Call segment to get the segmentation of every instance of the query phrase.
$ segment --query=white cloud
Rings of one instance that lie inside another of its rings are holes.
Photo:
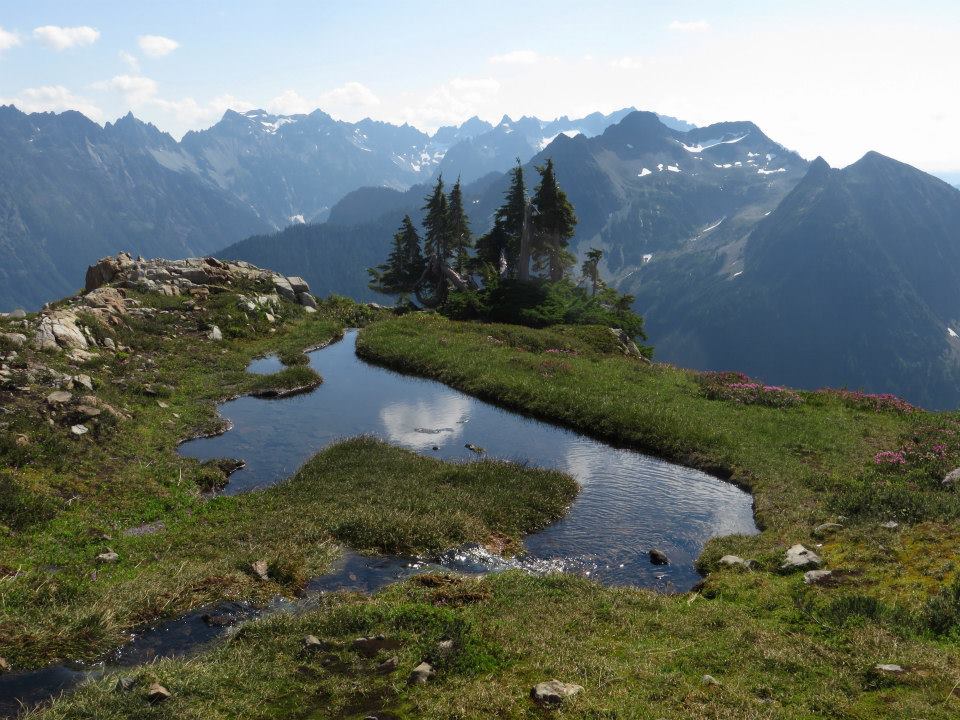
[[[704,32],[709,30],[710,26],[708,22],[704,20],[692,21],[685,21],[673,20],[668,26],[668,30],[679,32]]]
[[[126,51],[122,50],[118,54],[118,56],[123,63],[134,73],[140,73],[140,64],[138,58]]]
[[[0,53],[6,50],[21,44],[20,36],[17,33],[5,30],[1,25],[0,27]]]
[[[136,106],[154,98],[158,91],[157,83],[153,79],[138,75],[123,74],[115,76],[109,80],[94,83],[92,87],[98,90],[107,90],[121,93],[129,104]]]
[[[529,65],[536,64],[541,59],[538,53],[532,50],[517,50],[503,54],[491,56],[488,61],[494,64],[517,65]]]
[[[99,39],[100,33],[97,29],[87,26],[67,27],[48,25],[33,29],[33,35],[37,40],[58,51],[76,47],[91,45]]]
[[[23,111],[29,113],[34,112],[76,110],[82,113],[91,119],[99,122],[103,116],[101,109],[89,99],[76,95],[62,85],[31,87],[23,90],[15,97],[9,98],[0,98],[0,105],[13,104]]]
[[[618,69],[629,70],[636,70],[644,68],[644,62],[639,58],[628,56],[624,56],[610,62],[610,66]]]
[[[144,54],[150,57],[162,57],[168,55],[179,47],[179,43],[173,39],[157,35],[143,35],[138,38],[138,43],[141,50]]]
[[[308,98],[289,88],[266,103],[265,109],[273,113],[288,115],[309,113],[318,108],[335,116],[355,116],[358,111],[362,112],[372,107],[378,106],[381,101],[370,89],[361,83],[353,81],[313,98]]]
[[[405,108],[401,111],[402,119],[423,129],[434,130],[441,125],[459,122],[473,115],[492,115],[494,109],[492,105],[501,88],[500,82],[492,78],[461,78],[457,77],[427,93],[417,104]]]

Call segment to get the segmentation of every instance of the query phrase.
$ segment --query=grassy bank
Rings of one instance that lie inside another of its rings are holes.
[[[535,578],[513,573],[477,580],[429,576],[390,587],[373,598],[347,594],[326,597],[314,612],[247,623],[233,639],[193,659],[160,663],[136,670],[137,685],[128,693],[113,691],[114,677],[85,687],[42,713],[43,717],[364,718],[530,718],[544,715],[528,698],[532,684],[555,677],[585,688],[555,714],[583,718],[953,718],[960,708],[960,568],[957,487],[941,483],[944,470],[960,465],[957,417],[918,412],[889,400],[834,393],[795,393],[729,378],[713,378],[624,356],[615,338],[605,328],[526,328],[451,322],[430,314],[376,322],[362,330],[358,345],[362,356],[395,368],[437,378],[474,394],[605,438],[725,475],[753,491],[761,535],[717,539],[709,544],[700,562],[708,577],[696,592],[675,596],[608,587],[566,576]],[[480,539],[500,532],[515,537],[560,512],[526,476],[502,487],[490,487],[500,468],[477,465],[473,479],[444,480],[450,468],[432,464],[390,479],[364,463],[361,442],[330,450],[348,494],[330,500],[309,496],[328,536],[368,548],[427,547],[455,537]],[[805,584],[802,574],[779,572],[785,549],[796,542],[818,551],[833,575],[820,584]],[[352,640],[381,632],[389,647],[369,658],[353,649]],[[421,659],[434,663],[438,674],[426,685],[407,685],[407,674]],[[314,477],[309,466],[291,482],[275,489],[279,519],[291,503],[281,495]],[[158,680],[173,693],[170,701],[153,707],[146,702],[146,687]],[[729,552],[753,561],[750,568],[720,566],[718,559]],[[377,451],[422,464],[430,462],[373,443]],[[423,494],[407,487],[431,468]],[[319,650],[303,649],[307,634],[319,637]],[[390,496],[414,491],[412,506]],[[396,670],[377,668],[394,655]],[[451,525],[445,513],[466,512]],[[440,649],[440,640],[453,640],[452,650]],[[878,664],[900,666],[900,671],[876,669]]]
[[[301,616],[279,616],[245,625],[238,634],[212,652],[190,660],[161,662],[135,671],[133,690],[115,692],[115,676],[85,687],[41,715],[45,719],[195,718],[199,720],[290,718],[573,718],[705,718],[747,720],[766,718],[955,718],[956,706],[942,680],[953,670],[944,652],[918,642],[904,642],[863,622],[840,633],[812,622],[796,607],[777,611],[722,598],[676,598],[624,589],[610,589],[570,576],[535,578],[513,572],[480,580],[425,576],[386,589],[372,599],[353,594],[328,597],[323,607]],[[538,709],[528,696],[532,685],[555,677],[585,689],[555,714]],[[433,665],[437,674],[427,685],[409,686],[406,677],[424,659]],[[382,633],[385,647],[368,657],[354,649],[354,640]],[[893,653],[910,671],[899,678],[872,669]],[[159,682],[173,694],[167,703],[151,707],[145,697],[151,682]],[[321,640],[315,651],[303,647],[307,634]],[[396,670],[380,669],[391,656],[397,659]],[[704,684],[703,675],[711,675],[718,684]],[[439,643],[452,639],[449,651]]]

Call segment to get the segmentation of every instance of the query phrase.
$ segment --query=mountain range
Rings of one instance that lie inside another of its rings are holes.
[[[560,182],[577,210],[579,222],[573,244],[581,258],[591,246],[604,249],[603,275],[619,289],[634,295],[659,359],[692,368],[743,370],[766,381],[803,387],[842,386],[874,392],[894,392],[930,408],[957,407],[960,398],[960,192],[943,181],[874,152],[847,168],[831,170],[821,158],[810,163],[769,138],[752,122],[730,122],[683,130],[668,125],[652,113],[631,112],[596,137],[558,135],[524,166],[530,187],[536,180],[535,166],[551,156]],[[300,267],[314,288],[366,297],[364,268],[385,258],[390,235],[405,212],[418,220],[427,185],[402,190],[364,188],[349,194],[331,209],[328,224],[248,240],[221,251],[224,256],[292,270]],[[503,173],[491,173],[463,188],[474,232],[486,230],[508,184]],[[350,262],[340,262],[341,252],[350,252]]]
[[[206,130],[187,133],[180,141],[130,114],[102,127],[76,112],[25,114],[12,106],[0,106],[0,309],[21,305],[31,308],[75,290],[82,282],[82,267],[98,258],[122,249],[141,254],[174,258],[207,253],[248,236],[302,223],[321,221],[345,194],[365,186],[403,190],[457,167],[465,182],[508,168],[518,157],[526,161],[560,133],[598,134],[631,110],[604,115],[596,113],[577,119],[504,118],[495,126],[475,117],[430,135],[413,127],[365,119],[355,123],[336,120],[319,110],[304,115],[274,115],[260,109],[242,113],[227,111],[219,122]],[[685,126],[680,120],[664,118],[674,125]]]

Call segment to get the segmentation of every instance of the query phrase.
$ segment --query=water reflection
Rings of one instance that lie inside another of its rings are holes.
[[[699,579],[693,563],[708,538],[722,534],[755,533],[750,496],[733,486],[705,474],[627,450],[615,448],[570,431],[496,407],[433,381],[405,376],[361,361],[354,353],[356,333],[350,331],[342,341],[310,354],[311,364],[324,378],[324,384],[312,393],[278,401],[244,397],[224,404],[220,412],[233,423],[233,429],[220,437],[195,440],[180,447],[184,455],[200,458],[235,457],[247,460],[247,466],[232,476],[227,492],[239,492],[269,485],[289,475],[318,450],[342,438],[371,434],[421,453],[453,461],[470,461],[477,456],[464,446],[471,443],[486,449],[486,455],[569,472],[583,487],[567,516],[545,530],[526,539],[529,557],[517,562],[529,568],[561,569],[582,573],[612,584],[629,584],[668,589],[687,589]],[[651,566],[646,555],[650,547],[662,548],[672,560],[670,566]],[[469,558],[470,567],[502,567],[503,560]],[[275,367],[268,358],[256,364],[258,370]]]

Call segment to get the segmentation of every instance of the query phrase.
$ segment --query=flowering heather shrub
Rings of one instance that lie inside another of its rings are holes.
[[[841,400],[847,405],[856,409],[871,410],[876,412],[891,411],[904,413],[919,412],[919,409],[895,395],[887,393],[881,394],[864,393],[860,391],[852,391],[841,389],[824,388],[816,391],[817,394],[835,397]]]
[[[880,451],[874,457],[874,462],[878,465],[902,465],[906,463],[905,455],[903,451]]]
[[[778,386],[766,385],[752,381],[744,373],[734,372],[715,372],[711,371],[698,374],[697,380],[700,386],[702,394],[709,399],[730,401],[742,404],[762,405],[770,407],[788,407],[797,405],[803,402],[802,398],[794,391]]]

